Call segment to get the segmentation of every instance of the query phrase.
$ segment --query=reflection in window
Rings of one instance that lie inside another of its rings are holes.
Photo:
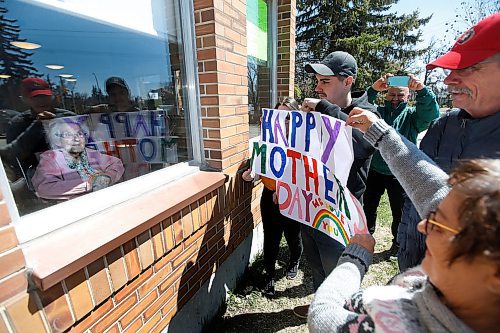
[[[250,137],[258,136],[261,112],[261,109],[269,107],[273,104],[271,100],[271,86],[270,67],[271,63],[270,58],[274,52],[268,46],[271,32],[268,28],[268,15],[269,11],[268,7],[271,1],[261,0],[249,0],[247,3],[247,53],[248,87]]]
[[[1,20],[0,42],[5,51],[0,58],[0,152],[19,211],[21,215],[158,170],[177,163],[191,160],[193,156],[189,138],[190,132],[188,120],[183,107],[183,92],[181,88],[183,80],[180,32],[176,24],[174,1],[154,0],[135,2],[88,0],[84,2],[51,0],[11,1],[0,1]]]

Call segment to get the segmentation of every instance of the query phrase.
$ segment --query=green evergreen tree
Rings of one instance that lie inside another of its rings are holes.
[[[1,79],[0,92],[0,99],[1,103],[0,107],[5,108],[19,108],[22,104],[18,97],[20,93],[20,81],[25,78],[31,76],[38,76],[36,68],[33,67],[33,63],[29,58],[33,54],[10,44],[13,41],[26,41],[26,39],[20,38],[20,34],[21,30],[17,24],[17,20],[8,18],[6,15],[8,11],[4,0],[0,0],[0,74],[9,75],[9,78]]]
[[[417,49],[416,44],[420,41],[422,33],[419,28],[430,20],[431,16],[424,18],[419,17],[419,12],[415,11],[410,14],[398,15],[389,11],[392,5],[399,0],[297,0],[297,26],[296,81],[304,96],[312,96],[311,78],[304,72],[304,65],[309,62],[319,61],[329,53],[338,50],[346,51],[352,54],[358,62],[358,77],[355,85],[356,89],[362,90],[375,81],[385,72],[403,72],[410,67],[414,60],[423,54],[426,49]]]

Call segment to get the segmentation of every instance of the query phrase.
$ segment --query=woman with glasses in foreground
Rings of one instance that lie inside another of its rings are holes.
[[[310,332],[496,332],[500,323],[500,160],[486,159],[471,160],[460,162],[449,177],[429,158],[414,145],[397,134],[395,130],[371,113],[355,108],[346,123],[366,133],[365,138],[378,149],[393,173],[399,180],[421,216],[427,216],[418,225],[418,230],[427,236],[426,241],[427,250],[422,265],[399,274],[386,286],[374,286],[360,291],[360,283],[372,260],[375,242],[371,235],[354,235],[339,261],[337,267],[318,289],[309,311],[308,323]]]

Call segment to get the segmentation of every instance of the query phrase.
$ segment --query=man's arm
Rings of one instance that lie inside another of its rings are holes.
[[[435,94],[427,87],[423,87],[422,89],[417,91],[415,112],[411,115],[415,126],[419,132],[427,129],[433,120],[439,118],[439,106],[437,102]]]

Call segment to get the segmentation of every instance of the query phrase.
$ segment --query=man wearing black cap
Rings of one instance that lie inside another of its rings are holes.
[[[427,70],[442,68],[450,72],[444,81],[452,98],[452,105],[459,109],[450,112],[433,122],[420,144],[420,148],[430,157],[447,173],[453,168],[458,160],[480,158],[500,158],[500,96],[499,92],[500,82],[500,13],[496,13],[482,20],[459,37],[450,51],[427,65]],[[401,271],[419,264],[425,255],[425,236],[417,231],[417,223],[426,216],[420,216],[408,198],[404,203],[403,216],[398,231],[398,240],[400,247],[398,254],[398,263]]]
[[[301,108],[305,111],[316,111],[346,121],[349,113],[355,106],[378,114],[375,106],[369,103],[367,95],[364,91],[359,93],[350,92],[357,76],[357,63],[353,56],[346,52],[340,51],[335,51],[326,56],[320,63],[307,64],[304,69],[309,73],[315,74],[317,81],[316,91],[321,99],[306,98]],[[335,267],[340,256],[344,249],[342,245],[325,234],[307,226],[302,226],[302,236],[304,251],[311,267],[313,278],[313,286],[315,291]],[[353,129],[353,140],[354,160],[350,170],[347,186],[350,192],[362,203],[362,197],[366,187],[366,182],[370,163],[374,148],[364,140],[363,135],[360,131]],[[303,318],[307,317],[308,305],[294,308],[295,315]]]
[[[122,112],[139,111],[132,104],[130,100],[130,90],[127,84],[123,78],[119,77],[111,77],[106,80],[105,86],[107,93],[109,97],[109,107],[111,111],[118,112]]]

